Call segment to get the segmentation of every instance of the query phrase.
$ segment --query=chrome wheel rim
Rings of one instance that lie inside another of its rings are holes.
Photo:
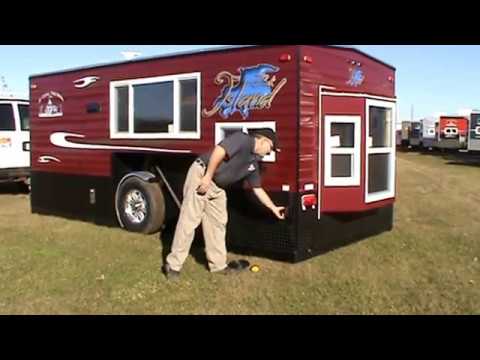
[[[147,202],[143,194],[138,190],[131,190],[126,194],[124,204],[124,212],[129,221],[135,224],[140,224],[144,221],[147,216]]]

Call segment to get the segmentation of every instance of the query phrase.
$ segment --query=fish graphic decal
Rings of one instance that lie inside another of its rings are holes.
[[[362,85],[365,79],[365,77],[364,73],[361,68],[361,63],[353,61],[352,61],[351,65],[353,67],[349,68],[350,75],[350,79],[347,81],[347,85],[354,87],[357,87]]]
[[[210,110],[204,109],[202,114],[206,117],[210,117],[219,114],[224,120],[239,112],[244,120],[250,116],[251,111],[256,110],[270,109],[273,101],[277,95],[287,82],[286,77],[277,83],[277,79],[275,74],[279,72],[281,68],[268,64],[260,64],[255,66],[242,68],[238,69],[239,75],[235,75],[227,71],[222,71],[215,77],[215,85],[224,85],[220,95],[214,102]]]

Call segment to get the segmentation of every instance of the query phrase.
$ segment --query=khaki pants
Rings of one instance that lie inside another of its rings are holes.
[[[226,232],[226,225],[228,220],[227,205],[227,197],[225,191],[212,182],[211,186],[206,195],[202,196],[197,194],[196,190],[200,184],[206,170],[203,166],[196,162],[189,169],[184,187],[184,197],[179,219],[177,225],[171,251],[166,261],[170,266],[172,270],[180,271],[187,257],[188,257],[195,233],[195,229],[202,223],[207,258],[210,271],[215,272],[223,270],[227,267]]]

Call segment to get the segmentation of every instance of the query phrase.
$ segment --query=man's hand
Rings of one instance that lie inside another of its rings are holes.
[[[285,207],[280,207],[274,206],[271,210],[279,220],[285,220]]]
[[[285,217],[285,212],[286,208],[284,207],[279,207],[274,204],[268,195],[264,190],[263,188],[254,188],[253,191],[262,204],[272,211],[279,220],[285,220],[286,216]]]
[[[199,186],[197,189],[197,193],[200,195],[205,195],[208,191],[211,185],[212,180],[210,176],[207,175],[203,177]]]

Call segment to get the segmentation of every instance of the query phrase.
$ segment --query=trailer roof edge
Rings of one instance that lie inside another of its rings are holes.
[[[179,57],[184,56],[220,52],[224,51],[245,49],[249,48],[275,46],[289,46],[287,45],[234,45],[232,46],[225,46],[187,51],[175,52],[130,60],[126,60],[90,65],[50,72],[35,74],[29,76],[30,79],[54,75],[58,75],[68,73],[80,71],[127,64],[146,62],[155,60]],[[396,70],[395,67],[358,49],[352,46],[324,45],[305,45],[308,46],[318,46],[336,48],[342,50],[354,51],[358,53],[393,69]]]

